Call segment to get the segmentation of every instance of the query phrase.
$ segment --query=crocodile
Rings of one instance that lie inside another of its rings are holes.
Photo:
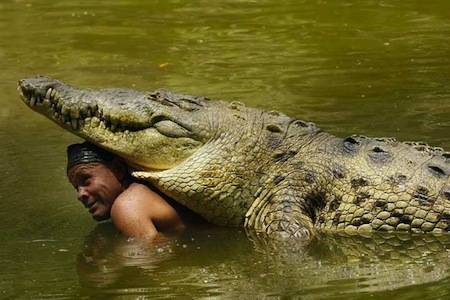
[[[348,232],[393,231],[447,233],[450,229],[450,153],[421,142],[400,142],[393,138],[372,138],[360,135],[338,137],[320,130],[314,123],[290,117],[283,113],[248,107],[239,102],[231,102],[175,93],[166,90],[140,91],[129,89],[81,89],[46,76],[37,76],[19,81],[18,89],[22,99],[31,109],[45,116],[70,132],[118,155],[127,161],[133,176],[146,180],[163,193],[196,212],[214,224],[243,227],[277,240],[311,240],[323,232]]]

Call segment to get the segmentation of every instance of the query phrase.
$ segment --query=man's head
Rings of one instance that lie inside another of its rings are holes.
[[[89,211],[95,220],[100,221],[105,220],[109,218],[112,205],[117,197],[127,186],[127,173],[126,166],[121,159],[106,151],[88,142],[70,145],[67,149],[67,175],[69,180],[76,190],[78,199]]]

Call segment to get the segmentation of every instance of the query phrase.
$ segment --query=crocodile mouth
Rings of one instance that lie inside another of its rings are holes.
[[[61,94],[54,88],[50,87],[44,92],[34,89],[28,88],[19,84],[18,89],[21,98],[30,108],[46,116],[60,125],[72,131],[77,131],[84,126],[95,127],[113,132],[122,132],[126,133],[136,131],[144,130],[153,127],[151,123],[144,124],[137,122],[121,122],[121,120],[113,117],[102,110],[97,104],[86,102],[79,105],[65,105],[65,94]]]
[[[76,135],[110,151],[126,159],[130,165],[136,166],[142,169],[163,170],[172,168],[193,154],[203,144],[195,138],[190,125],[181,118],[162,109],[163,105],[158,102],[155,95],[131,90],[121,89],[97,90],[82,90],[73,88],[59,81],[50,79],[46,77],[19,80],[18,89],[22,101],[33,110],[45,116],[60,126]]]

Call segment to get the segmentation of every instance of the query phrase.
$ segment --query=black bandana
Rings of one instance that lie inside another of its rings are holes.
[[[74,166],[78,164],[92,163],[95,162],[103,163],[112,161],[114,155],[101,148],[98,147],[88,142],[86,142],[79,144],[72,144],[67,147],[67,171]]]

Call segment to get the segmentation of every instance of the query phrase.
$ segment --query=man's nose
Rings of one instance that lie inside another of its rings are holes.
[[[89,198],[89,194],[87,190],[83,187],[79,187],[77,191],[77,197],[79,201],[86,205]]]

